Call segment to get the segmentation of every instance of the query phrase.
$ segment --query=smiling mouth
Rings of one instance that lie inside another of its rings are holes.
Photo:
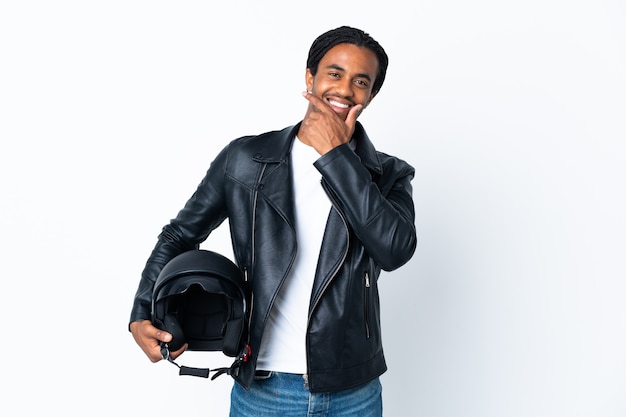
[[[332,99],[328,99],[328,101],[331,106],[343,109],[347,109],[351,106],[350,105],[342,103],[339,102]]]

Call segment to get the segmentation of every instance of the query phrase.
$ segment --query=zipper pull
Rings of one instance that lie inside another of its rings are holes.
[[[365,276],[365,284],[366,288],[369,288],[370,286],[370,279],[368,274],[366,271]]]
[[[304,380],[304,386],[307,390],[309,387],[308,374],[303,374],[302,376]]]

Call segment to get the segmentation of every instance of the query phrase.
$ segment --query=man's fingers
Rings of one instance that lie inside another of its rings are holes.
[[[156,339],[157,339],[162,342],[168,343],[172,340],[172,336],[170,333],[160,330],[158,330],[155,335]]]
[[[175,359],[183,353],[184,353],[188,346],[188,344],[186,343],[177,350],[172,352],[170,352],[170,357],[173,359]]]
[[[309,101],[309,102],[312,106],[312,110],[317,112],[320,111],[317,107],[314,102],[315,96],[307,91],[303,91],[302,94],[305,99]]]
[[[364,107],[362,104],[356,104],[349,109],[347,114],[343,115],[338,114],[326,101],[308,92],[303,92],[303,97],[309,101],[309,108],[303,120],[299,133],[306,143],[312,146],[322,155],[337,146],[348,142],[354,131],[357,119]]]
[[[354,129],[354,127],[356,123],[356,121],[358,117],[363,110],[363,105],[359,104],[351,108],[345,121],[350,131],[350,137]]]
[[[313,106],[313,110],[318,112],[331,111],[333,111],[332,110],[329,105],[318,97],[311,93],[306,91],[302,92],[302,94],[305,99],[309,101],[309,103]]]

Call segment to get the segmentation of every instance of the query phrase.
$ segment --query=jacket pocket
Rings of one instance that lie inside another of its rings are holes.
[[[366,272],[364,276],[364,300],[363,304],[364,308],[364,316],[365,334],[367,339],[371,338],[370,337],[370,315],[371,293],[371,283],[369,274]]]

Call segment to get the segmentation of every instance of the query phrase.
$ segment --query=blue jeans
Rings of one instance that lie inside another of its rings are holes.
[[[324,393],[311,393],[306,386],[302,375],[272,372],[269,376],[256,378],[248,391],[235,382],[231,394],[231,400],[230,417],[382,417],[382,388],[378,378],[370,382],[355,388],[336,392]]]

